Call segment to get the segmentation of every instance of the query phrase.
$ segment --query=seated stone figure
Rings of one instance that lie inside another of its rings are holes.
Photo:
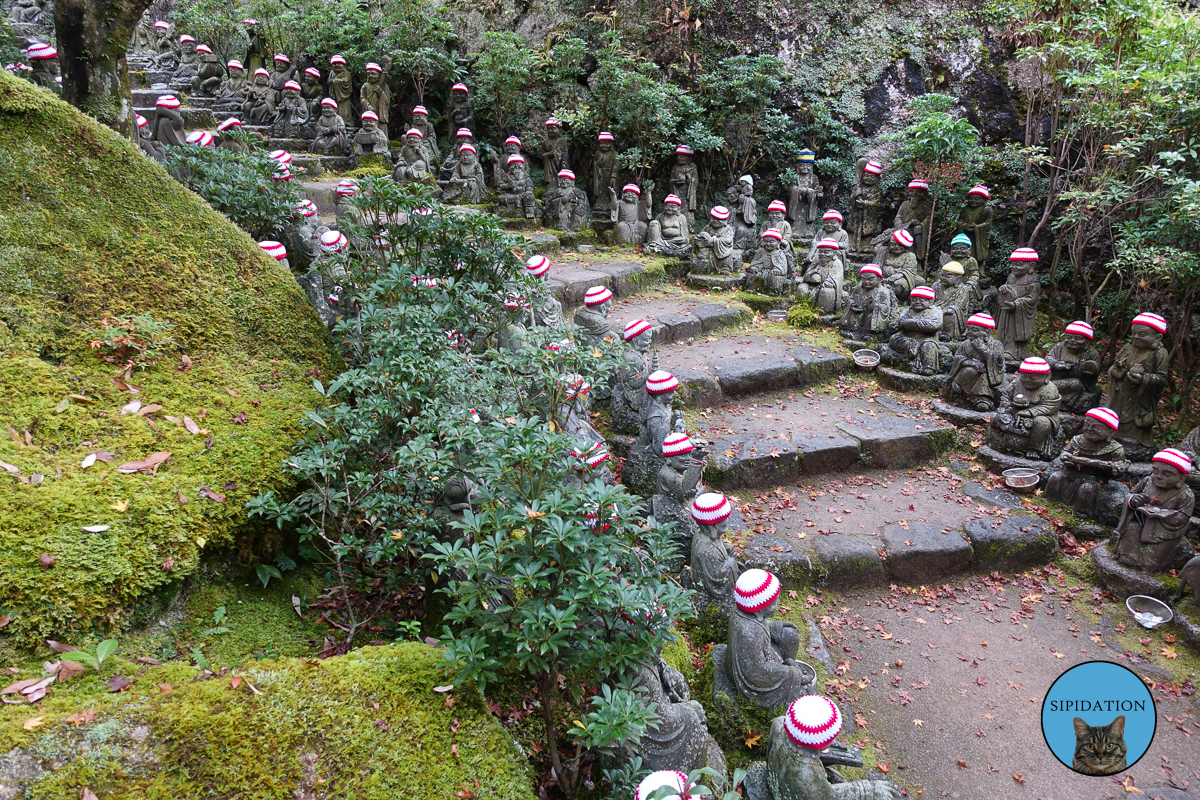
[[[1061,452],[1062,444],[1060,437],[1062,427],[1059,415],[1060,397],[1057,388],[1049,381],[1050,369],[1045,359],[1030,357],[1022,362],[1017,373],[1002,390],[997,412],[992,416],[989,429],[988,445],[996,450],[1032,460],[1051,461]]]
[[[338,105],[336,100],[326,97],[321,102],[321,114],[317,119],[314,126],[316,135],[309,149],[309,153],[321,155],[345,155],[349,153],[350,145],[347,135],[345,122],[338,113]]]
[[[942,340],[955,342],[961,341],[969,312],[971,297],[970,287],[964,284],[964,269],[957,261],[950,261],[941,267],[938,281],[934,283],[935,304],[942,309],[943,315]]]
[[[1184,539],[1195,503],[1194,494],[1185,482],[1192,468],[1191,460],[1180,450],[1168,448],[1152,456],[1152,473],[1138,483],[1127,500],[1115,534],[1114,554],[1121,563],[1140,570],[1159,573],[1182,567],[1192,555],[1192,548]]]
[[[386,132],[379,124],[379,117],[376,112],[368,110],[361,115],[361,127],[352,139],[351,164],[353,168],[358,168],[362,165],[364,157],[373,157],[386,166],[390,166],[390,158],[389,143]]]
[[[1179,572],[1181,584],[1185,585],[1191,590],[1191,603],[1200,609],[1200,556],[1195,556],[1189,560]]]
[[[974,313],[984,307],[984,298],[983,281],[978,262],[972,255],[972,242],[968,235],[961,233],[952,238],[950,250],[950,259],[959,263],[964,271],[963,284],[968,287],[970,294],[969,313]]]
[[[591,209],[586,193],[575,185],[575,175],[571,170],[563,168],[557,173],[557,185],[546,193],[543,199],[543,223],[548,227],[559,230],[573,232],[587,229],[590,225],[591,217]]]
[[[218,88],[216,93],[218,97],[228,99],[239,102],[245,99],[245,94],[248,84],[243,63],[233,58],[226,62],[227,76]]]
[[[648,224],[646,250],[676,257],[683,257],[691,252],[691,238],[689,224],[681,209],[683,200],[672,193],[665,198],[662,213]]]
[[[309,109],[307,101],[300,94],[301,88],[298,82],[290,80],[285,83],[280,100],[276,107],[276,114],[272,131],[277,138],[300,138],[309,120]]]
[[[166,95],[158,98],[156,102],[156,113],[152,138],[164,147],[180,146],[185,144],[186,138],[183,119],[179,110],[182,104],[180,100],[174,96]]]
[[[982,412],[989,412],[996,408],[1005,378],[1005,370],[1003,344],[992,335],[997,324],[989,314],[977,313],[968,318],[964,333],[965,339],[959,346],[952,360],[948,379],[943,390],[943,400],[952,405]]]
[[[840,323],[843,334],[849,338],[860,341],[878,341],[894,329],[899,317],[899,312],[895,295],[890,288],[882,285],[883,273],[878,265],[866,264],[860,270],[860,281],[851,294],[849,301]]]
[[[424,181],[429,179],[430,173],[426,150],[423,143],[423,133],[415,128],[410,128],[405,135],[403,146],[397,155],[393,172],[393,180],[400,185],[412,181]]]
[[[478,204],[482,202],[487,193],[484,173],[477,159],[477,148],[470,144],[463,144],[458,151],[458,160],[452,169],[448,179],[438,181],[441,191],[443,203]]]
[[[746,284],[751,290],[773,294],[784,294],[792,289],[792,279],[787,258],[782,248],[783,234],[779,231],[772,228],[763,232],[758,249],[746,270]]]
[[[548,328],[552,331],[565,325],[566,321],[562,311],[561,303],[556,298],[546,282],[546,277],[551,265],[549,259],[543,255],[530,257],[526,264],[526,269],[529,274],[540,279],[540,289],[537,295],[531,299],[530,317],[531,321],[531,327],[541,327]]]
[[[655,493],[658,473],[664,463],[662,455],[663,442],[670,433],[685,433],[685,418],[684,413],[673,409],[673,402],[680,383],[672,374],[659,370],[650,373],[646,380],[638,437],[631,449],[623,472],[622,483],[643,496],[651,496]]]
[[[797,661],[800,640],[798,630],[793,623],[769,619],[779,607],[781,588],[780,580],[771,573],[760,569],[750,569],[740,575],[734,585],[734,609],[730,616],[726,668],[729,677],[744,698],[764,708],[776,708],[812,691],[815,672],[809,665]]]
[[[792,227],[786,217],[786,207],[782,200],[774,200],[769,204],[767,212],[767,219],[759,236],[767,230],[772,229],[779,231],[783,238],[781,248],[787,257],[790,270],[795,271],[795,257]]]
[[[811,246],[805,259],[806,263],[815,263],[820,253],[820,243],[827,239],[837,242],[838,246],[836,253],[837,259],[843,263],[843,270],[845,266],[845,258],[849,245],[849,235],[843,228],[843,215],[835,209],[828,209],[822,217],[822,227],[820,233],[813,238]]]
[[[597,286],[587,289],[584,305],[577,309],[574,316],[574,324],[584,329],[585,342],[592,348],[598,347],[605,338],[615,341],[616,335],[609,323],[608,319],[613,307],[613,293],[606,286]]]
[[[678,547],[677,556],[671,561],[671,571],[676,572],[685,562],[693,546],[693,538],[697,531],[697,525],[690,511],[692,500],[704,491],[701,479],[705,461],[694,456],[696,449],[686,433],[671,433],[664,440],[662,450],[664,463],[657,475],[656,492],[651,499],[650,509],[657,522],[673,524],[672,539]]]
[[[1100,354],[1091,344],[1095,334],[1092,325],[1077,320],[1067,326],[1062,341],[1052,347],[1046,358],[1051,367],[1051,379],[1057,387],[1062,397],[1062,411],[1078,415],[1099,404],[1102,392],[1098,384],[1100,365]]]
[[[913,286],[919,284],[921,280],[919,264],[913,250],[913,236],[903,229],[896,229],[890,236],[880,262],[885,281],[895,294],[898,300],[906,299]]]
[[[637,435],[645,392],[645,381],[650,372],[650,361],[647,355],[653,339],[653,329],[649,322],[639,319],[628,322],[623,331],[623,338],[626,344],[623,361],[616,371],[610,409],[613,428],[617,432]]]
[[[255,71],[251,85],[246,87],[243,92],[245,99],[242,105],[243,118],[248,120],[250,124],[265,124],[275,116],[275,91],[270,82],[270,74],[266,69],[260,68]]]
[[[606,485],[613,485],[614,477],[609,463],[610,455],[605,442],[601,441],[588,444],[582,444],[572,449],[571,460],[573,468],[573,475],[568,476],[566,483],[569,487],[577,489],[598,479]]]
[[[1072,506],[1082,515],[1111,525],[1116,523],[1128,491],[1118,481],[1129,468],[1122,445],[1113,439],[1119,427],[1119,416],[1109,408],[1097,407],[1086,412],[1081,433],[1071,438],[1066,444],[1060,457],[1062,469],[1050,474],[1045,492],[1047,498]]]
[[[619,199],[615,187],[609,187],[610,203],[610,221],[614,223],[614,241],[619,244],[638,244],[643,242],[647,235],[652,199],[653,182],[648,182],[644,194],[641,188],[634,184],[626,184],[622,189]]]
[[[693,238],[693,259],[694,271],[699,274],[716,275],[733,275],[740,272],[741,264],[741,251],[734,249],[734,231],[729,222],[730,211],[723,206],[715,206],[710,212],[710,223]]]
[[[821,754],[831,748],[849,750],[853,748],[836,748],[835,740],[842,727],[841,713],[832,700],[820,695],[810,694],[793,700],[784,714],[775,718],[771,726],[766,765],[766,781],[771,800],[892,800],[900,796],[899,787],[889,781],[879,780],[844,781],[837,772],[827,769]]]
[[[816,242],[815,247],[816,256],[801,279],[797,283],[797,291],[801,296],[810,297],[821,310],[827,314],[833,314],[845,305],[845,296],[843,288],[844,268],[840,252],[841,246],[836,239],[826,238]]]
[[[516,217],[531,220],[538,218],[539,212],[534,195],[534,185],[529,175],[526,162],[521,154],[510,154],[505,168],[499,170],[496,188],[497,192],[497,200],[495,212],[498,216]]]
[[[226,77],[226,72],[219,56],[215,55],[207,45],[202,45],[196,48],[200,54],[200,62],[196,76],[193,77],[191,82],[193,94],[209,97],[217,96],[220,88]]]
[[[737,562],[732,546],[722,538],[728,527],[728,520],[732,513],[732,506],[723,494],[705,493],[696,497],[690,504],[690,514],[695,532],[691,541],[690,563],[692,588],[697,592],[696,601],[697,608],[701,610],[712,603],[722,609],[722,616],[727,615],[733,600],[735,583],[744,568]]]
[[[888,344],[890,360],[894,365],[914,374],[928,376],[947,371],[950,365],[950,354],[948,349],[938,342],[943,323],[943,310],[934,304],[934,290],[927,286],[916,286],[910,293],[910,305],[900,316],[898,323],[899,330],[890,338]]]

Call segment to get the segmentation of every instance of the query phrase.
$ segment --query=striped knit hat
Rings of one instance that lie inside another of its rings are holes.
[[[630,183],[623,186],[622,193],[627,192],[632,192],[640,197],[641,192],[640,187],[634,184]]]
[[[241,61],[236,59],[229,59],[226,64],[227,69],[245,69]]]
[[[990,198],[990,193],[987,187],[983,185],[974,185],[968,192],[968,196],[973,195],[983,196],[986,200]]]
[[[415,136],[423,140],[424,138],[423,132],[416,128],[410,128],[405,134],[405,136]],[[514,159],[520,156],[513,156]]]
[[[159,97],[156,101],[156,107],[171,109],[177,109],[181,107],[181,103],[179,99],[172,95],[165,95]]]
[[[801,747],[814,750],[823,750],[833,743],[842,728],[842,717],[836,705],[826,697],[814,694],[801,697],[792,702],[785,715],[785,729],[792,742]]]
[[[359,190],[358,185],[353,181],[348,179],[344,179],[339,181],[334,190],[336,194],[344,196],[352,196],[357,194]]]
[[[695,448],[687,434],[683,433],[673,433],[664,438],[662,446],[662,454],[664,458],[681,455],[692,452]]]
[[[797,157],[797,161],[802,162],[811,162],[815,161],[815,152],[807,149],[805,149],[798,152]]]
[[[511,144],[516,144],[519,148],[522,144],[519,138],[515,136],[508,136],[504,143],[506,145]]]
[[[464,83],[459,82],[452,85],[452,91],[461,91],[465,93],[469,93],[468,87]]]
[[[615,141],[615,138],[611,132],[606,131],[602,131],[598,136],[598,141],[603,142],[607,141],[610,142]]]
[[[1065,333],[1080,335],[1090,340],[1094,340],[1094,328],[1089,324],[1082,321],[1075,321],[1066,326]]]
[[[762,234],[761,238],[765,239],[770,238],[775,240],[778,242],[782,242],[783,237],[781,232],[777,229],[773,228],[767,228]]]
[[[561,121],[555,117],[548,117],[545,123],[545,127],[557,127],[561,128]]]
[[[226,119],[217,125],[217,130],[222,132],[233,128],[241,128],[243,123],[235,117],[231,117]]]
[[[1040,259],[1035,249],[1024,247],[1015,250],[1010,256],[1010,261],[1021,262],[1036,262]]]
[[[678,196],[673,194],[668,194],[664,200],[664,205],[669,205],[682,206],[682,200]]]
[[[987,313],[976,313],[969,317],[966,324],[989,329],[996,329],[996,323],[993,317]]]
[[[770,572],[755,568],[743,572],[737,579],[734,589],[734,598],[738,608],[745,613],[756,613],[765,609],[778,598],[781,590],[781,584],[778,578]]]
[[[279,165],[272,175],[272,180],[283,182],[284,181],[290,181],[294,177],[287,165]]]
[[[831,220],[835,220],[839,222],[844,222],[843,215],[835,209],[828,209],[823,215],[822,219],[826,221]]]
[[[915,286],[910,292],[910,298],[921,298],[929,300],[935,300],[935,292],[931,287],[925,286]]]
[[[869,160],[864,167],[864,172],[873,175],[880,175],[883,170],[883,165],[878,162],[873,160]]]
[[[710,212],[710,217],[715,220],[725,220],[729,218],[730,213],[728,209],[723,206],[717,205],[712,208]]]
[[[564,178],[569,179],[573,181],[575,180],[575,174],[570,170],[565,168],[560,170],[557,174],[557,178]]]
[[[348,240],[344,234],[335,230],[329,230],[321,234],[319,244],[322,250],[329,253],[337,253],[342,251],[348,245]]]
[[[613,299],[613,294],[610,289],[604,286],[596,286],[588,289],[585,294],[585,305],[590,307],[600,305]]]
[[[330,62],[331,65],[346,65],[347,62],[344,56],[336,54],[331,57]]]
[[[637,319],[625,324],[623,336],[625,341],[628,342],[645,332],[652,330],[652,326],[647,320]]]
[[[786,206],[782,200],[776,199],[771,202],[768,207],[768,212],[777,211],[782,213],[786,212]]]
[[[284,85],[284,90],[293,90],[299,92],[302,88],[299,83],[294,80],[288,80]]]
[[[303,199],[294,206],[294,210],[304,217],[311,217],[317,215],[318,211],[317,206],[310,199]]]
[[[372,62],[368,62],[365,66],[365,71],[370,72],[382,73],[383,69],[378,63]]]
[[[378,121],[379,118],[377,113],[372,110],[368,110],[361,115],[361,119],[364,121],[371,120]]]
[[[315,78],[320,79],[321,75],[320,71],[314,67],[309,67],[304,70],[304,74],[311,76]]]
[[[646,381],[646,392],[653,395],[658,395],[663,394],[677,390],[680,385],[679,381],[670,373],[662,370],[657,370],[649,375]]]
[[[422,105],[417,105],[412,109],[412,114],[417,115],[428,116],[428,112],[426,108]]]
[[[477,152],[477,148],[471,143],[467,142],[462,144],[458,149],[459,154],[468,151],[474,154],[478,153]]]
[[[325,107],[329,107],[335,110],[339,107],[337,101],[332,98],[327,97],[321,100],[320,106]]]
[[[275,150],[269,153],[268,157],[280,164],[289,164],[293,161],[293,156],[285,150]]]
[[[464,137],[473,140],[473,134],[470,129],[463,127],[457,130],[455,134],[456,138],[460,138]]]
[[[1168,328],[1165,318],[1157,314],[1149,312],[1143,312],[1134,317],[1131,324],[1139,324],[1146,325],[1156,330],[1160,333],[1166,333]]]
[[[196,41],[194,37],[188,34],[184,34],[179,37],[179,43],[182,44]]]
[[[1100,421],[1114,430],[1118,430],[1120,422],[1118,413],[1106,407],[1098,407],[1090,409],[1086,412],[1085,416],[1095,419]]]
[[[1191,471],[1192,465],[1190,458],[1180,450],[1173,448],[1167,448],[1160,451],[1153,456],[1152,462],[1164,463],[1174,467],[1181,472],[1186,474]]]
[[[881,268],[875,264],[869,263],[860,268],[859,275],[871,274],[881,277],[883,276]]]
[[[161,20],[157,20],[154,24],[154,28],[161,30],[167,30],[170,26],[168,22]]]
[[[610,458],[610,454],[603,442],[595,442],[591,447],[581,450],[577,447],[572,449],[572,454],[578,461],[574,468],[578,470],[589,469],[594,469]]]
[[[264,68],[261,67],[256,69],[253,75],[255,78],[261,75],[270,78],[270,72]]]
[[[194,131],[187,134],[185,140],[187,144],[198,145],[204,147],[213,146],[215,140],[213,134],[207,131]]]
[[[840,250],[840,243],[835,239],[828,237],[821,239],[817,244],[817,249],[823,249]]]
[[[970,237],[966,234],[960,233],[955,235],[951,241],[951,246],[960,245],[964,245],[970,247],[972,244]]]
[[[196,48],[196,52],[207,54],[212,54],[213,52],[211,48],[205,44],[199,44]]]
[[[274,61],[279,61],[285,63],[290,64],[290,58],[286,54],[282,53],[276,53],[273,58]]]
[[[929,186],[927,181],[919,179],[912,179],[908,185],[907,189],[913,189],[928,190]]]
[[[277,260],[283,260],[287,258],[286,248],[280,242],[269,240],[265,240],[258,243],[260,248],[268,255]]]
[[[543,255],[535,255],[528,259],[526,263],[526,268],[527,272],[535,277],[541,277],[549,270],[551,263],[549,259]]]
[[[634,800],[647,800],[652,793],[659,789],[665,787],[675,791],[674,795],[666,794],[664,800],[700,800],[698,795],[688,795],[685,799],[683,795],[686,786],[687,776],[683,773],[672,769],[653,772],[642,780],[636,788]]]
[[[691,503],[691,515],[696,522],[706,525],[713,525],[728,519],[732,513],[732,506],[723,494],[709,492],[698,496]]]
[[[679,155],[694,155],[694,151],[692,147],[685,144],[681,144],[677,146],[675,153]]]
[[[948,262],[941,267],[942,270],[949,273],[959,275],[964,275],[965,271],[961,263],[953,260]]]
[[[1030,357],[1023,360],[1019,368],[1019,372],[1026,374],[1043,375],[1049,375],[1051,371],[1049,364],[1045,359],[1037,357]]]
[[[139,114],[135,114],[136,122],[138,128],[142,128],[148,126],[148,120],[143,116]]]
[[[907,231],[903,229],[896,229],[892,235],[892,239],[903,247],[910,248],[914,245],[914,237]]]

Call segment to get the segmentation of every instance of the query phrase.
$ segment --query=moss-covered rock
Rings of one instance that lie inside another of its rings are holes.
[[[348,655],[325,660],[275,659],[238,672],[258,693],[244,683],[234,688],[229,675],[199,680],[197,669],[176,665],[150,668],[121,695],[109,694],[92,674],[52,689],[60,699],[38,727],[25,732],[22,722],[31,709],[5,706],[6,740],[21,747],[14,757],[27,761],[31,772],[45,770],[26,787],[24,796],[36,800],[78,798],[84,785],[108,800],[235,796],[244,800],[282,800],[297,797],[351,797],[367,800],[477,796],[503,800],[532,799],[532,782],[525,760],[474,688],[465,687],[441,694],[433,689],[446,681],[440,652],[423,644],[363,648]],[[83,710],[96,711],[95,720],[74,727],[65,717]]]
[[[200,548],[238,545],[244,559],[252,561],[273,549],[246,520],[243,503],[259,491],[289,487],[279,468],[299,434],[301,412],[317,400],[308,374],[330,375],[335,369],[329,338],[294,279],[241,231],[143,155],[138,148],[45,91],[0,73],[0,399],[0,459],[18,472],[0,472],[0,613],[12,620],[1,633],[24,643],[49,635],[60,639],[97,624],[118,624],[138,599],[179,580],[196,567]],[[114,382],[115,368],[92,355],[90,330],[101,318],[142,314],[169,324],[178,349],[157,365],[132,374],[136,394]],[[114,468],[157,452],[172,453],[154,474],[121,474]],[[152,415],[121,412],[134,399],[163,407]],[[110,454],[84,470],[85,456],[102,451]],[[191,435],[182,423],[185,415],[202,431]],[[108,529],[90,533],[82,528],[100,525]]]

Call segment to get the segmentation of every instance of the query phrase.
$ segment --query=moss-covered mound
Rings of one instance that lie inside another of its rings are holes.
[[[369,647],[323,661],[288,659],[268,660],[238,673],[260,693],[256,695],[244,682],[234,689],[229,675],[195,681],[198,669],[176,665],[150,668],[122,695],[110,695],[93,674],[53,688],[51,710],[4,706],[6,744],[17,744],[26,774],[47,769],[27,787],[25,797],[38,800],[76,799],[85,785],[105,800],[171,800],[195,797],[235,797],[241,800],[289,800],[296,797],[351,797],[365,800],[472,797],[533,800],[526,761],[473,687],[438,693],[433,688],[444,682],[441,653],[423,644]],[[96,711],[95,719],[75,727],[68,718],[82,711]],[[41,725],[25,732],[22,719],[44,715]]]
[[[262,253],[252,240],[119,136],[40,89],[0,72],[0,462],[0,551],[0,618],[10,619],[0,632],[24,643],[45,635],[61,638],[99,623],[118,623],[137,600],[191,572],[201,547],[239,545],[252,560],[256,528],[248,526],[242,506],[259,490],[287,488],[279,467],[300,432],[299,417],[316,399],[307,373],[331,374],[329,338],[291,275]],[[136,393],[114,381],[117,368],[96,358],[89,343],[99,319],[143,314],[169,324],[178,346],[159,364],[132,374]],[[172,454],[154,473],[119,473],[117,467],[160,451]],[[163,406],[153,414],[121,413],[131,400]],[[101,457],[86,469],[80,466],[92,452]]]

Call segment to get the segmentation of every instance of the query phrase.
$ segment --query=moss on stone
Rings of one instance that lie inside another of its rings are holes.
[[[786,303],[786,298],[740,290],[732,293],[731,299],[744,305],[753,311],[764,315],[769,311],[782,308]]]
[[[661,656],[666,663],[681,673],[686,681],[691,684],[695,678],[696,672],[691,652],[685,639],[677,633],[673,632],[673,636],[669,644],[663,648]]]

